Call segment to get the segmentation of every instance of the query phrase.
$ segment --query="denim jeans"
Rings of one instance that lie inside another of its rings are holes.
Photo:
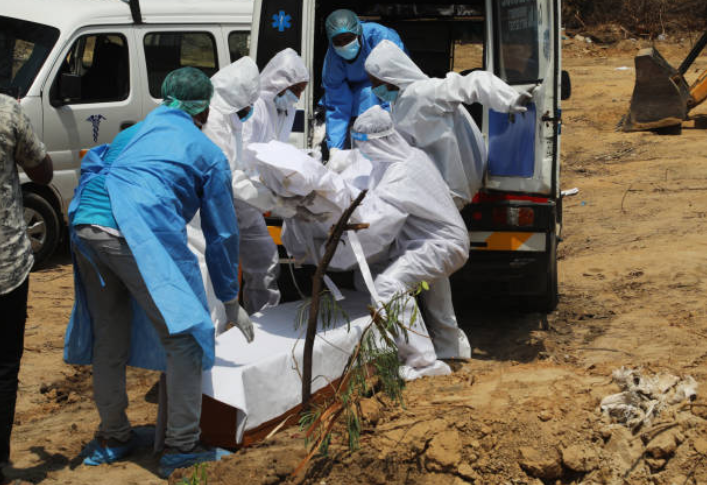
[[[167,386],[168,412],[165,444],[175,449],[190,450],[198,442],[200,434],[199,423],[201,411],[201,369],[202,349],[191,334],[170,334],[159,310],[155,304],[143,280],[133,255],[126,241],[89,226],[80,226],[77,233],[93,258],[93,264],[78,251],[77,256],[78,267],[85,286],[94,329],[93,376],[94,397],[101,421],[97,434],[99,438],[126,441],[130,438],[131,426],[126,413],[128,402],[126,387],[126,365],[129,358],[132,314],[131,297],[142,307],[157,331],[167,355]],[[98,271],[104,281],[98,279]]]
[[[23,353],[25,326],[27,315],[27,299],[29,283],[29,277],[21,286],[7,294],[0,295],[0,314],[2,318],[0,325],[0,468],[8,464],[10,455],[10,440],[14,419],[18,385],[18,376],[21,358]]]

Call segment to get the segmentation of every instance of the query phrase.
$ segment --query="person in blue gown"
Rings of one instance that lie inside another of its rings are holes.
[[[327,17],[325,24],[326,31],[329,41],[329,48],[326,54],[322,76],[322,81],[325,92],[321,102],[326,111],[327,145],[333,156],[337,149],[348,148],[349,129],[353,119],[375,105],[381,105],[388,109],[388,105],[372,93],[371,82],[364,67],[367,58],[371,51],[383,40],[389,40],[404,49],[403,43],[395,30],[373,22],[362,22],[355,13],[349,10],[336,10]]]
[[[84,452],[86,465],[110,463],[129,455],[137,443],[126,414],[128,402],[125,381],[126,365],[166,371],[168,408],[165,452],[160,461],[160,473],[167,477],[173,469],[220,458],[221,451],[200,446],[201,373],[214,365],[214,327],[210,317],[197,258],[188,248],[186,225],[199,210],[206,242],[206,259],[217,297],[225,303],[229,320],[241,329],[249,342],[253,339],[253,326],[238,304],[239,233],[232,195],[230,169],[225,154],[200,131],[207,120],[213,87],[208,77],[196,68],[183,68],[168,74],[162,87],[163,105],[152,111],[142,123],[118,135],[111,148],[105,145],[92,149],[83,160],[81,178],[68,214],[75,270],[75,304],[65,341],[65,360],[72,364],[93,364],[94,396],[101,420],[95,439]]]

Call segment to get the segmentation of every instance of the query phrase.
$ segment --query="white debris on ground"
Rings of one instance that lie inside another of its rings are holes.
[[[612,376],[623,392],[605,397],[600,404],[601,411],[615,422],[625,425],[633,431],[645,426],[649,426],[658,415],[667,409],[687,401],[696,400],[698,384],[690,375],[682,378],[669,374],[662,373],[652,376],[645,376],[640,370],[623,368],[614,371]]]

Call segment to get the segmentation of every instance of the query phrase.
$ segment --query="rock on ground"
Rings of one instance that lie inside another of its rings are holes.
[[[560,454],[555,450],[540,450],[530,447],[520,447],[520,465],[522,469],[531,476],[535,478],[548,479],[554,479],[559,478],[562,474],[562,468]]]

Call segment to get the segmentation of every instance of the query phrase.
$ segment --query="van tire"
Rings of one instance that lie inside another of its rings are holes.
[[[34,263],[33,270],[39,269],[43,267],[54,253],[61,239],[61,226],[59,217],[50,202],[40,195],[33,192],[26,192],[23,194],[24,216],[27,227],[27,233],[31,243],[34,256]]]

